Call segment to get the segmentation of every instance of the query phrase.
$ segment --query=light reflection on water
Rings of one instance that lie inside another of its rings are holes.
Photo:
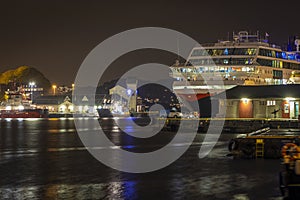
[[[38,199],[38,190],[39,188],[35,186],[32,186],[28,187],[21,187],[17,188],[13,187],[5,188],[0,188],[0,198],[3,199]]]
[[[129,199],[135,196],[135,190],[136,182],[132,181],[125,181],[123,182],[117,182],[94,184],[59,184],[43,186],[16,187],[12,187],[6,188],[4,187],[0,188],[0,198],[3,199],[65,199],[125,199]],[[45,190],[45,194],[41,194],[41,190]]]
[[[198,152],[202,143],[203,135],[199,134],[187,153],[172,165],[156,172],[145,174],[129,174],[116,171],[105,166],[97,161],[88,153],[75,132],[73,120],[68,119],[58,120],[60,119],[16,120],[0,120],[1,127],[0,138],[0,199],[232,199],[237,200],[260,199],[280,199],[277,181],[277,176],[279,161],[269,160],[262,161],[248,160],[243,161],[231,160],[226,157],[228,140],[233,135],[222,135],[213,152],[206,159],[198,160]],[[159,147],[172,137],[172,133],[165,133],[159,138],[147,143],[139,143],[123,135],[115,124],[103,124],[109,132],[110,139],[117,145],[109,147],[90,147],[100,151],[107,148],[116,149],[121,148],[129,150],[140,149],[146,150]],[[180,148],[188,144],[184,142],[175,144],[171,148]],[[93,130],[97,131],[97,126]]]

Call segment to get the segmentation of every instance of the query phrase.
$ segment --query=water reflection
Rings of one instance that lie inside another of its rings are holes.
[[[59,185],[51,185],[47,186],[45,194],[46,199],[103,199],[106,195],[105,196],[105,191],[107,186],[104,184],[95,184],[75,185],[70,185],[63,184]]]
[[[51,199],[104,199],[102,198],[109,199],[134,199],[136,192],[135,190],[136,182],[132,181],[116,182],[115,181],[108,183],[92,184],[68,185],[64,184],[58,185],[51,185],[46,187],[45,197]]]
[[[38,199],[38,192],[39,188],[35,186],[32,186],[28,187],[20,187],[18,188],[14,187],[4,188],[0,188],[0,199],[33,199]]]
[[[190,149],[177,161],[171,165],[156,172],[144,174],[134,174],[122,173],[104,166],[92,157],[83,146],[75,131],[74,120],[65,119],[43,120],[0,120],[1,129],[0,136],[0,199],[137,199],[232,199],[237,200],[260,199],[280,199],[280,193],[278,189],[277,176],[281,162],[277,160],[231,160],[226,158],[227,150],[227,142],[233,135],[222,135],[213,152],[205,159],[199,159],[198,154],[204,135],[199,134]],[[121,133],[115,123],[105,123],[104,126],[108,136],[116,145],[109,147],[88,147],[102,150],[106,148],[117,149],[122,148],[129,151],[147,151],[159,148],[174,136],[169,132],[155,137],[147,142],[136,140]],[[183,141],[175,144],[173,148],[181,148],[187,144]],[[90,120],[81,120],[88,124]]]

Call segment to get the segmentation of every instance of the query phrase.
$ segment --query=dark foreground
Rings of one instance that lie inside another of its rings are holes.
[[[223,134],[209,156],[203,159],[198,159],[198,154],[204,134],[197,134],[193,144],[183,156],[171,165],[158,171],[144,174],[133,174],[116,171],[105,166],[95,159],[84,149],[75,129],[74,121],[65,119],[47,120],[41,120],[1,120],[0,139],[0,199],[231,199],[242,200],[253,199],[257,200],[276,199],[281,199],[278,184],[278,173],[280,169],[280,160],[234,160],[226,157],[228,141],[236,135],[232,134]],[[166,132],[144,143],[130,142],[126,136],[109,121],[104,122],[104,128],[109,138],[117,145],[126,148],[129,144],[134,151],[147,151],[162,146],[173,137],[175,133]]]

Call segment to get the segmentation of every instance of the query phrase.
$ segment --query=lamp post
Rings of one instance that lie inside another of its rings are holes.
[[[57,86],[56,85],[52,85],[53,91],[53,95],[57,94],[56,93],[56,90]]]
[[[72,96],[74,94],[74,90],[75,84],[73,82],[72,87]]]
[[[31,93],[31,101],[33,104],[33,87],[35,86],[35,82],[29,82],[29,85]]]

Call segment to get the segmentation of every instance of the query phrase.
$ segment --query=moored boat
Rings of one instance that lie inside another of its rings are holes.
[[[0,118],[47,118],[48,116],[48,110],[42,109],[25,109],[23,110],[0,110]]]

